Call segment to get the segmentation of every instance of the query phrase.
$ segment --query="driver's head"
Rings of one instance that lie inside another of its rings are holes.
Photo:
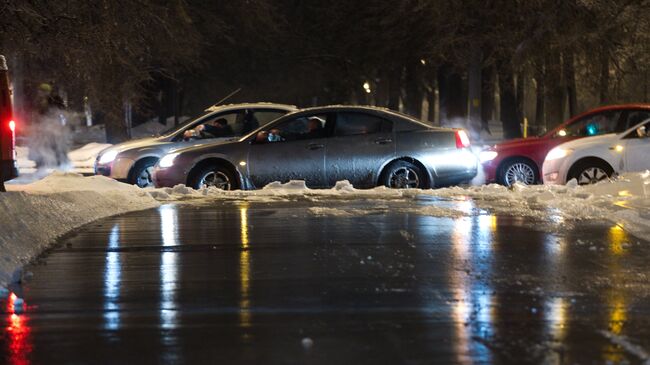
[[[219,118],[212,122],[213,127],[214,126],[220,128],[222,128],[228,125],[228,121],[224,118]]]
[[[322,128],[322,122],[319,118],[313,117],[308,119],[308,130],[310,131],[314,131],[319,129]]]

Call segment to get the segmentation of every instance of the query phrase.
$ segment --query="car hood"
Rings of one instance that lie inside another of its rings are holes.
[[[128,141],[117,144],[109,148],[112,150],[116,150],[120,152],[134,148],[146,147],[149,146],[164,143],[166,143],[166,138],[162,137],[148,137],[144,138]]]
[[[564,143],[559,146],[562,148],[568,148],[573,149],[591,147],[602,145],[609,147],[610,144],[616,143],[619,139],[619,134],[606,134],[604,135],[581,138]]]
[[[171,149],[167,154],[176,153],[182,154],[191,153],[203,154],[206,153],[219,153],[220,148],[240,143],[247,143],[245,142],[240,142],[239,140],[225,139],[227,140],[215,141],[213,140],[205,143],[197,144],[199,145],[188,146]]]

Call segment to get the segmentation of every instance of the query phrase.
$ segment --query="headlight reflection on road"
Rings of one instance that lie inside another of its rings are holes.
[[[171,205],[164,205],[159,208],[161,220],[161,226],[163,246],[163,251],[161,257],[160,272],[161,292],[160,313],[161,327],[164,329],[171,329],[176,326],[177,306],[176,302],[177,280],[178,271],[177,260],[177,252],[167,250],[178,245],[177,212],[176,208]]]
[[[610,228],[608,232],[608,237],[610,245],[610,250],[613,254],[618,255],[624,254],[625,250],[624,246],[629,240],[627,232],[619,225],[615,225]]]
[[[243,328],[247,328],[251,326],[250,297],[250,255],[249,248],[248,203],[244,202],[240,207],[240,227],[241,239],[240,262],[240,294],[239,309],[240,324]]]
[[[105,261],[104,280],[104,328],[111,331],[118,330],[120,326],[120,308],[119,303],[121,284],[121,270],[120,253],[114,250],[120,247],[120,226],[116,224],[111,230],[109,237],[108,248]]]
[[[479,216],[459,218],[454,221],[454,230],[452,234],[452,249],[453,261],[458,265],[471,265],[463,270],[456,269],[450,277],[453,294],[451,313],[455,329],[455,350],[459,362],[463,363],[469,356],[476,357],[485,362],[491,362],[491,351],[481,344],[475,345],[474,338],[489,339],[493,334],[495,298],[491,295],[492,289],[479,279],[472,276],[475,271],[489,276],[491,258],[493,253],[492,243],[497,221],[495,216],[487,215],[479,215]],[[464,271],[469,269],[469,275]]]

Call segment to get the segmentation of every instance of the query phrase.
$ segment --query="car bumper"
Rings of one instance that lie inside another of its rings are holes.
[[[101,175],[109,177],[117,180],[124,181],[128,181],[128,175],[132,166],[134,162],[132,159],[124,158],[116,158],[113,162],[106,164],[99,164],[97,161],[95,164],[94,171],[96,175]]]
[[[565,159],[556,159],[558,160],[545,161],[542,168],[543,183],[546,185],[560,185],[565,183],[565,178],[562,173],[562,165]]]
[[[153,173],[153,182],[157,188],[166,187],[173,187],[180,184],[187,184],[187,176],[185,172],[181,169],[172,167],[170,168],[165,168],[155,167]]]

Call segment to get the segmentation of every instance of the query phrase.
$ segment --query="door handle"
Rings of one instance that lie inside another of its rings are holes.
[[[309,144],[307,147],[307,149],[312,150],[316,150],[321,149],[325,147],[323,144]]]
[[[377,144],[387,144],[392,143],[392,139],[388,138],[380,138],[373,141]]]

